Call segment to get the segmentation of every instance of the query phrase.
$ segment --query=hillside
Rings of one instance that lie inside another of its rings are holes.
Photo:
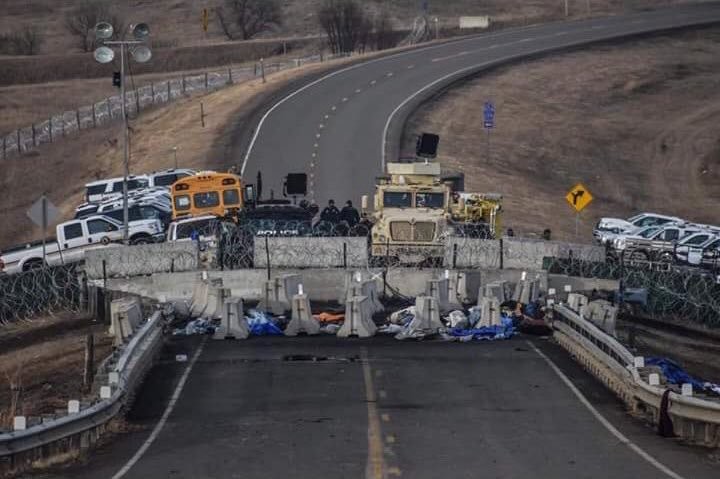
[[[720,187],[720,77],[720,29],[716,28],[628,43],[622,47],[600,47],[505,68],[479,78],[449,92],[415,114],[409,127],[408,136],[427,130],[441,134],[440,160],[448,167],[466,172],[466,190],[499,192],[505,196],[505,225],[525,234],[542,232],[544,228],[551,228],[556,238],[574,238],[575,215],[563,197],[572,186],[582,181],[596,199],[581,215],[581,237],[587,241],[599,216],[627,217],[639,211],[652,211],[681,216],[698,222],[720,224]],[[491,132],[490,159],[487,158],[487,139],[483,126],[483,104],[487,99],[495,103],[497,127]],[[412,150],[410,137],[404,148]]]
[[[225,41],[213,11],[223,4],[223,0],[205,0],[201,2],[190,0],[118,0],[113,2],[121,15],[131,22],[143,21],[150,24],[155,41],[161,45],[192,46]],[[3,0],[0,18],[0,34],[28,25],[35,25],[47,37],[42,54],[62,54],[79,51],[74,40],[67,32],[64,21],[66,14],[84,0]],[[456,26],[458,15],[489,15],[498,22],[530,22],[562,17],[562,2],[557,0],[433,0],[428,2],[430,15],[438,17],[442,26]],[[281,0],[284,23],[274,31],[264,33],[263,37],[282,36],[303,36],[321,33],[316,16],[317,7],[323,0]],[[375,13],[385,8],[390,14],[396,28],[409,28],[420,11],[421,0],[364,0],[365,7]],[[591,12],[595,14],[616,13],[629,9],[638,9],[678,3],[687,3],[688,0],[590,0]],[[586,15],[588,0],[570,0],[572,16]],[[208,8],[211,13],[209,30],[206,36],[201,27],[201,13],[203,8]]]

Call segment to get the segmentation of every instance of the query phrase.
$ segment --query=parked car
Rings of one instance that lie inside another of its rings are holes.
[[[153,172],[147,175],[148,181],[150,187],[161,187],[168,188],[179,179],[194,175],[198,172],[193,169],[181,168],[176,169],[171,169]]]
[[[169,192],[164,188],[145,188],[129,193],[128,198],[129,207],[138,204],[157,206],[158,209],[171,212],[172,208]],[[80,219],[89,216],[102,213],[116,209],[123,208],[123,197],[107,200],[97,203],[83,203],[76,208],[75,215],[75,219]]]
[[[121,198],[123,193],[123,187],[124,177],[120,177],[94,181],[85,185],[86,190],[85,199],[87,203],[96,203],[111,199]],[[132,175],[128,177],[128,192],[146,188],[149,184],[146,175]]]
[[[640,228],[652,226],[658,226],[673,223],[684,223],[685,221],[678,217],[662,215],[654,213],[643,213],[629,218],[625,220],[617,218],[601,218],[593,230],[593,235],[596,241],[601,244],[610,244],[620,235],[635,233],[639,232]]]
[[[55,265],[76,262],[84,259],[85,251],[96,248],[101,248],[123,239],[123,227],[121,223],[105,216],[93,216],[78,220],[73,220],[59,224],[56,228],[56,237],[46,240],[45,259],[45,265]],[[31,243],[6,250],[0,258],[4,265],[6,273],[15,273],[43,266],[43,252],[42,241],[36,241]],[[129,223],[129,237],[131,242],[136,244],[157,241],[163,237],[162,228],[159,220],[144,220]]]
[[[670,262],[674,261],[674,250],[677,243],[690,235],[704,231],[700,227],[689,224],[670,223],[663,226],[651,226],[644,228],[637,234],[621,235],[613,241],[613,245],[617,253],[624,252],[625,258],[648,261],[659,261]]]
[[[226,232],[229,232],[235,228],[235,224],[221,219],[213,215],[202,215],[204,216],[193,217],[176,220],[169,225],[167,237],[167,241],[190,241],[195,240],[215,246],[217,245],[221,235]]]
[[[720,237],[713,236],[708,239],[699,245],[691,244],[684,244],[676,246],[675,251],[675,255],[676,261],[682,264],[686,264],[696,266],[701,266],[714,269],[720,266]]]

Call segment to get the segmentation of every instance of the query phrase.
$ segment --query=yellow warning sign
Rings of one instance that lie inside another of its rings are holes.
[[[582,210],[592,202],[593,197],[588,189],[583,185],[583,184],[579,183],[569,191],[565,198],[572,208],[573,207],[578,213]]]

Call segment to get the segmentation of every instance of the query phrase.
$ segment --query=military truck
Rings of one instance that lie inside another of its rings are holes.
[[[415,264],[430,261],[441,261],[445,254],[445,239],[454,235],[491,239],[500,231],[501,196],[493,194],[467,193],[456,191],[451,181],[443,181],[439,162],[421,161],[387,163],[387,175],[377,179],[373,213],[367,211],[367,197],[363,197],[363,214],[372,224],[370,239],[372,258],[395,259],[404,264]]]

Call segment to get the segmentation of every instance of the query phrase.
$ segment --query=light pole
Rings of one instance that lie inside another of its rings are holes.
[[[144,44],[148,39],[150,34],[148,25],[144,23],[131,26],[134,40],[123,40],[109,41],[114,32],[112,24],[105,22],[100,22],[95,27],[96,38],[104,43],[94,51],[94,58],[100,63],[108,63],[114,59],[115,52],[107,45],[120,47],[120,78],[121,100],[121,110],[124,131],[123,138],[124,171],[123,190],[123,241],[127,244],[129,237],[129,214],[128,193],[129,163],[129,129],[126,105],[125,71],[126,49],[130,49],[131,56],[139,63],[146,63],[152,56],[151,50]]]
[[[175,145],[172,149],[174,157],[174,166],[177,171],[178,168],[177,155],[178,147],[176,146]]]

